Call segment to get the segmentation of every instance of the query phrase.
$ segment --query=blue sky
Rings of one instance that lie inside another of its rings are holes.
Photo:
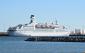
[[[7,27],[18,25],[16,24],[20,24],[29,23],[29,18],[31,14],[33,14],[37,17],[36,18],[37,21],[42,23],[43,21],[45,24],[46,20],[48,22],[52,22],[56,20],[57,19],[59,24],[72,27],[73,28],[85,28],[85,0],[0,0],[0,31],[5,31],[9,28]]]

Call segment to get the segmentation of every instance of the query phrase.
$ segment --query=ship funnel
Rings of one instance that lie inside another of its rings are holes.
[[[31,15],[30,19],[31,19],[29,24],[34,23],[35,16],[33,15]]]
[[[32,14],[30,18],[34,18],[34,14],[33,16]]]

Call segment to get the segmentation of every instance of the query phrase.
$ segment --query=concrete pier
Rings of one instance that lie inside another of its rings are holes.
[[[24,41],[44,41],[47,42],[45,41],[54,42],[85,42],[85,36],[64,36],[60,37],[30,37],[26,40]]]

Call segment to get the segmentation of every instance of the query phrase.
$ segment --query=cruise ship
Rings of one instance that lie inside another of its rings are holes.
[[[12,36],[45,36],[43,37],[48,36],[53,36],[51,37],[56,36],[69,36],[70,32],[71,31],[68,31],[66,27],[62,25],[59,25],[57,22],[57,21],[54,23],[38,23],[35,21],[35,17],[36,16],[32,15],[30,17],[30,22],[27,24],[20,24],[16,26],[12,27],[9,27],[8,32],[9,35]]]

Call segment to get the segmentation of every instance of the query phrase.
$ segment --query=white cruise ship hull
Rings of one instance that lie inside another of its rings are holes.
[[[16,36],[69,36],[69,32],[30,32],[26,31],[24,32],[16,31],[14,32],[9,32],[9,35]]]

